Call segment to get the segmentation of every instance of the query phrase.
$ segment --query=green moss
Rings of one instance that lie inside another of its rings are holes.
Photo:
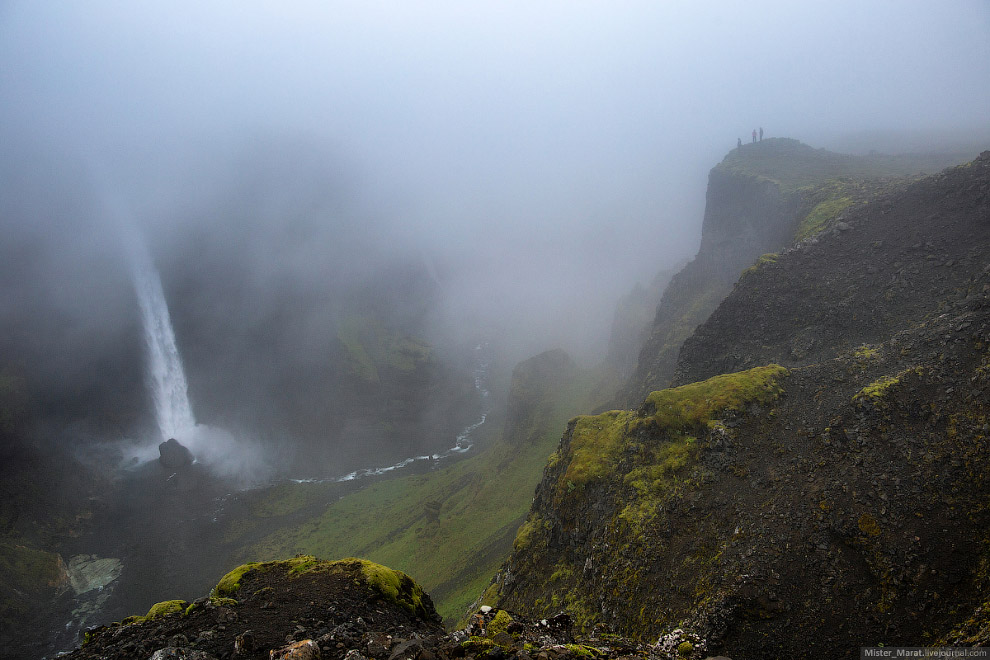
[[[694,648],[693,644],[689,641],[682,641],[677,647],[677,654],[682,657],[687,657],[693,652]]]
[[[213,595],[221,597],[231,596],[237,593],[241,586],[240,581],[248,572],[262,568],[264,564],[257,562],[251,562],[241,565],[224,575],[213,589]]]
[[[157,603],[151,607],[145,616],[145,620],[152,620],[169,614],[178,613],[183,613],[190,604],[186,601],[182,600],[170,600]]]
[[[839,215],[853,204],[854,200],[848,196],[829,199],[817,204],[807,216],[801,221],[795,234],[795,240],[800,241],[819,233],[828,227]]]
[[[745,277],[757,272],[760,268],[766,264],[775,263],[779,256],[777,253],[765,253],[758,258],[754,264],[745,269],[740,276]]]
[[[923,372],[920,367],[915,367],[900,372],[894,376],[884,376],[861,389],[853,398],[853,403],[874,403],[883,398],[891,388],[897,385],[905,376],[912,375],[919,375]]]
[[[486,637],[493,638],[500,633],[508,633],[508,627],[513,621],[513,620],[510,614],[504,610],[498,610],[493,618],[486,627]]]
[[[696,438],[689,436],[674,438],[671,442],[663,444],[655,451],[649,464],[633,469],[624,476],[623,482],[634,487],[640,496],[645,497],[668,488],[676,473],[694,460],[697,455],[698,447]]]
[[[405,608],[411,613],[427,618],[428,614],[423,602],[424,593],[420,586],[406,574],[366,560],[351,558],[343,562],[358,562],[362,574],[370,586],[376,589],[390,601]]]
[[[889,388],[897,384],[901,380],[897,377],[885,376],[864,387],[856,396],[856,398],[865,399],[876,399],[882,397]]]
[[[573,567],[565,563],[561,563],[556,566],[554,571],[549,578],[551,583],[571,580],[575,574]]]
[[[635,417],[635,413],[628,411],[611,411],[594,416],[582,416],[575,418],[569,447],[570,461],[565,472],[560,477],[560,484],[572,484],[571,490],[603,477],[609,473],[612,462],[623,446],[628,425]]]
[[[309,555],[297,555],[291,559],[259,563],[253,562],[241,565],[224,576],[213,590],[214,597],[230,596],[238,592],[241,587],[241,580],[252,571],[266,572],[276,568],[283,568],[291,578],[313,572],[335,573],[344,572],[360,575],[365,583],[380,594],[387,600],[400,606],[412,613],[425,618],[430,615],[423,601],[425,594],[419,585],[406,574],[367,560],[352,557],[336,561],[321,560]]]
[[[865,344],[857,348],[854,352],[854,357],[862,361],[871,360],[877,358],[880,350]]]
[[[779,365],[770,365],[741,372],[717,376],[705,381],[650,393],[638,414],[630,411],[612,411],[593,416],[581,416],[574,419],[567,450],[570,460],[565,471],[558,478],[556,498],[560,500],[589,483],[604,479],[613,474],[618,457],[627,448],[641,456],[640,465],[627,472],[623,480],[644,495],[663,487],[672,476],[691,462],[697,454],[697,441],[691,433],[698,428],[713,428],[718,425],[718,417],[728,412],[742,410],[746,405],[771,403],[783,391],[778,381],[789,372]],[[651,430],[668,441],[649,449],[639,446],[636,441],[639,431]],[[638,518],[635,505],[625,513]],[[524,540],[528,539],[533,530],[527,528]]]
[[[574,656],[581,658],[598,658],[606,656],[607,654],[594,647],[577,644],[564,644],[565,648]]]
[[[501,653],[502,649],[490,639],[474,636],[473,636],[461,643],[461,647],[471,654],[477,657],[485,657],[491,652],[498,649]]]
[[[541,528],[541,520],[537,514],[533,513],[519,528],[513,543],[513,550],[518,551],[523,550],[531,545],[534,539],[534,534],[538,532]]]
[[[776,399],[783,391],[778,380],[790,373],[783,367],[774,364],[740,372],[716,376],[705,381],[654,392],[648,396],[643,409],[649,416],[647,420],[667,429],[683,430],[693,426],[704,424],[712,426],[716,416],[731,411],[739,411],[746,405],[753,403],[766,404]]]

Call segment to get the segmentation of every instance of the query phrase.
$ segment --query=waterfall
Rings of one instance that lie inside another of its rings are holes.
[[[187,385],[159,275],[145,249],[140,248],[133,251],[134,281],[140,307],[147,349],[149,390],[154,403],[157,422],[162,439],[176,438],[185,442],[196,426],[188,396]]]

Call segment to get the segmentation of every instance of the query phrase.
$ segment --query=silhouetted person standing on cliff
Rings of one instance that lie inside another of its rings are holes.
[[[753,129],[752,134],[752,142],[755,143],[757,142],[757,130],[755,129]]]
[[[742,144],[741,137],[739,138],[737,138],[737,148],[741,148]]]
[[[764,132],[762,127],[760,127],[759,130],[759,141],[762,141]]]

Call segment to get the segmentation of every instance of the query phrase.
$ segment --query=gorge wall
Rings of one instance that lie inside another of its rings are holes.
[[[494,581],[499,606],[540,617],[565,609],[589,628],[598,622],[643,639],[674,635],[691,642],[697,654],[761,658],[797,656],[854,657],[861,645],[987,643],[987,480],[982,467],[990,456],[987,419],[990,330],[990,272],[983,257],[990,248],[990,151],[973,162],[920,181],[822,181],[809,189],[805,175],[789,184],[810,211],[786,217],[788,193],[777,196],[766,182],[738,183],[743,206],[739,245],[753,254],[788,231],[806,236],[778,255],[764,257],[730,287],[724,301],[684,344],[677,362],[659,342],[672,331],[664,316],[689,281],[713,288],[722,274],[700,256],[675,278],[663,299],[654,332],[640,359],[641,392],[669,376],[680,386],[643,395],[635,408],[573,419],[546,469],[527,521],[517,535],[513,554]],[[720,172],[712,181],[703,252],[729,262],[728,220],[719,216],[727,180]],[[809,231],[808,220],[821,205],[842,207]],[[854,194],[815,198],[838,185]],[[824,154],[822,171],[827,175],[833,159]],[[761,226],[759,207],[771,218]]]
[[[664,291],[650,333],[639,354],[638,366],[617,397],[617,405],[635,407],[647,393],[670,385],[682,343],[707,319],[731,290],[743,270],[764,254],[777,252],[793,242],[834,224],[846,209],[861,205],[884,191],[897,189],[922,172],[935,172],[964,159],[945,156],[890,157],[886,156],[856,157],[813,148],[794,139],[772,138],[732,150],[710,173],[701,243],[697,256],[673,278]]]

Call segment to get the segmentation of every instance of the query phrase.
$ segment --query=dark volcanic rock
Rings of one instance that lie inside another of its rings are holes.
[[[335,634],[326,631],[357,621],[374,621],[377,628],[408,636],[442,633],[442,625],[429,597],[405,574],[365,561],[354,559],[330,562],[299,555],[293,560],[244,565],[225,576],[213,591],[212,597],[189,604],[177,600],[154,606],[147,617],[133,617],[122,624],[99,627],[87,635],[88,641],[67,657],[105,659],[147,657],[184,639],[190,649],[224,659],[236,651],[236,658],[267,660],[271,650],[285,651],[286,644],[319,638],[324,658],[340,658],[351,644],[361,642],[350,634],[340,637],[341,651]]]
[[[191,660],[247,659],[318,660],[360,660],[370,658],[397,660],[431,660],[519,658],[541,658],[545,660],[615,660],[632,655],[642,658],[652,655],[652,649],[610,634],[607,639],[591,638],[573,641],[567,614],[539,622],[488,607],[475,615],[469,628],[445,634],[430,600],[407,575],[356,558],[327,563],[304,555],[291,560],[242,566],[221,579],[212,596],[189,604],[178,600],[156,606],[148,616],[90,631],[83,646],[66,657],[77,659],[184,658]]]
[[[845,155],[811,147],[792,139],[774,138],[733,150],[710,172],[701,244],[697,257],[675,276],[664,291],[649,336],[640,353],[637,369],[619,396],[619,405],[635,407],[648,392],[671,385],[681,346],[731,292],[741,273],[765,253],[776,253],[790,244],[811,217],[817,231],[828,228],[850,236],[856,233],[853,220],[838,213],[841,209],[852,208],[887,191],[900,189],[918,177],[903,175],[921,171],[934,172],[956,161],[940,159],[915,160],[915,168],[906,170],[894,161]]]
[[[172,438],[159,444],[159,449],[160,455],[159,460],[162,465],[169,469],[175,469],[190,465],[193,461],[193,456],[189,449],[180,443],[176,439]]]
[[[990,160],[985,154],[968,166],[954,168],[846,213],[846,223],[856,230],[830,233],[799,244],[748,272],[708,320],[683,345],[672,384],[678,385],[770,362],[791,366],[809,364],[864,344],[883,341],[945,307],[982,292],[985,258],[990,250],[990,219],[986,181]]]
[[[987,572],[990,487],[990,352],[990,151],[972,163],[924,180],[844,216],[848,230],[829,232],[765,262],[742,277],[712,317],[684,345],[677,371],[680,387],[651,394],[637,411],[616,411],[573,420],[545,472],[528,519],[516,539],[514,553],[495,580],[499,606],[539,618],[565,608],[584,629],[603,622],[619,633],[655,640],[668,656],[682,648],[691,657],[850,657],[865,641],[905,646],[990,644],[990,577]],[[762,366],[776,361],[791,367]]]

